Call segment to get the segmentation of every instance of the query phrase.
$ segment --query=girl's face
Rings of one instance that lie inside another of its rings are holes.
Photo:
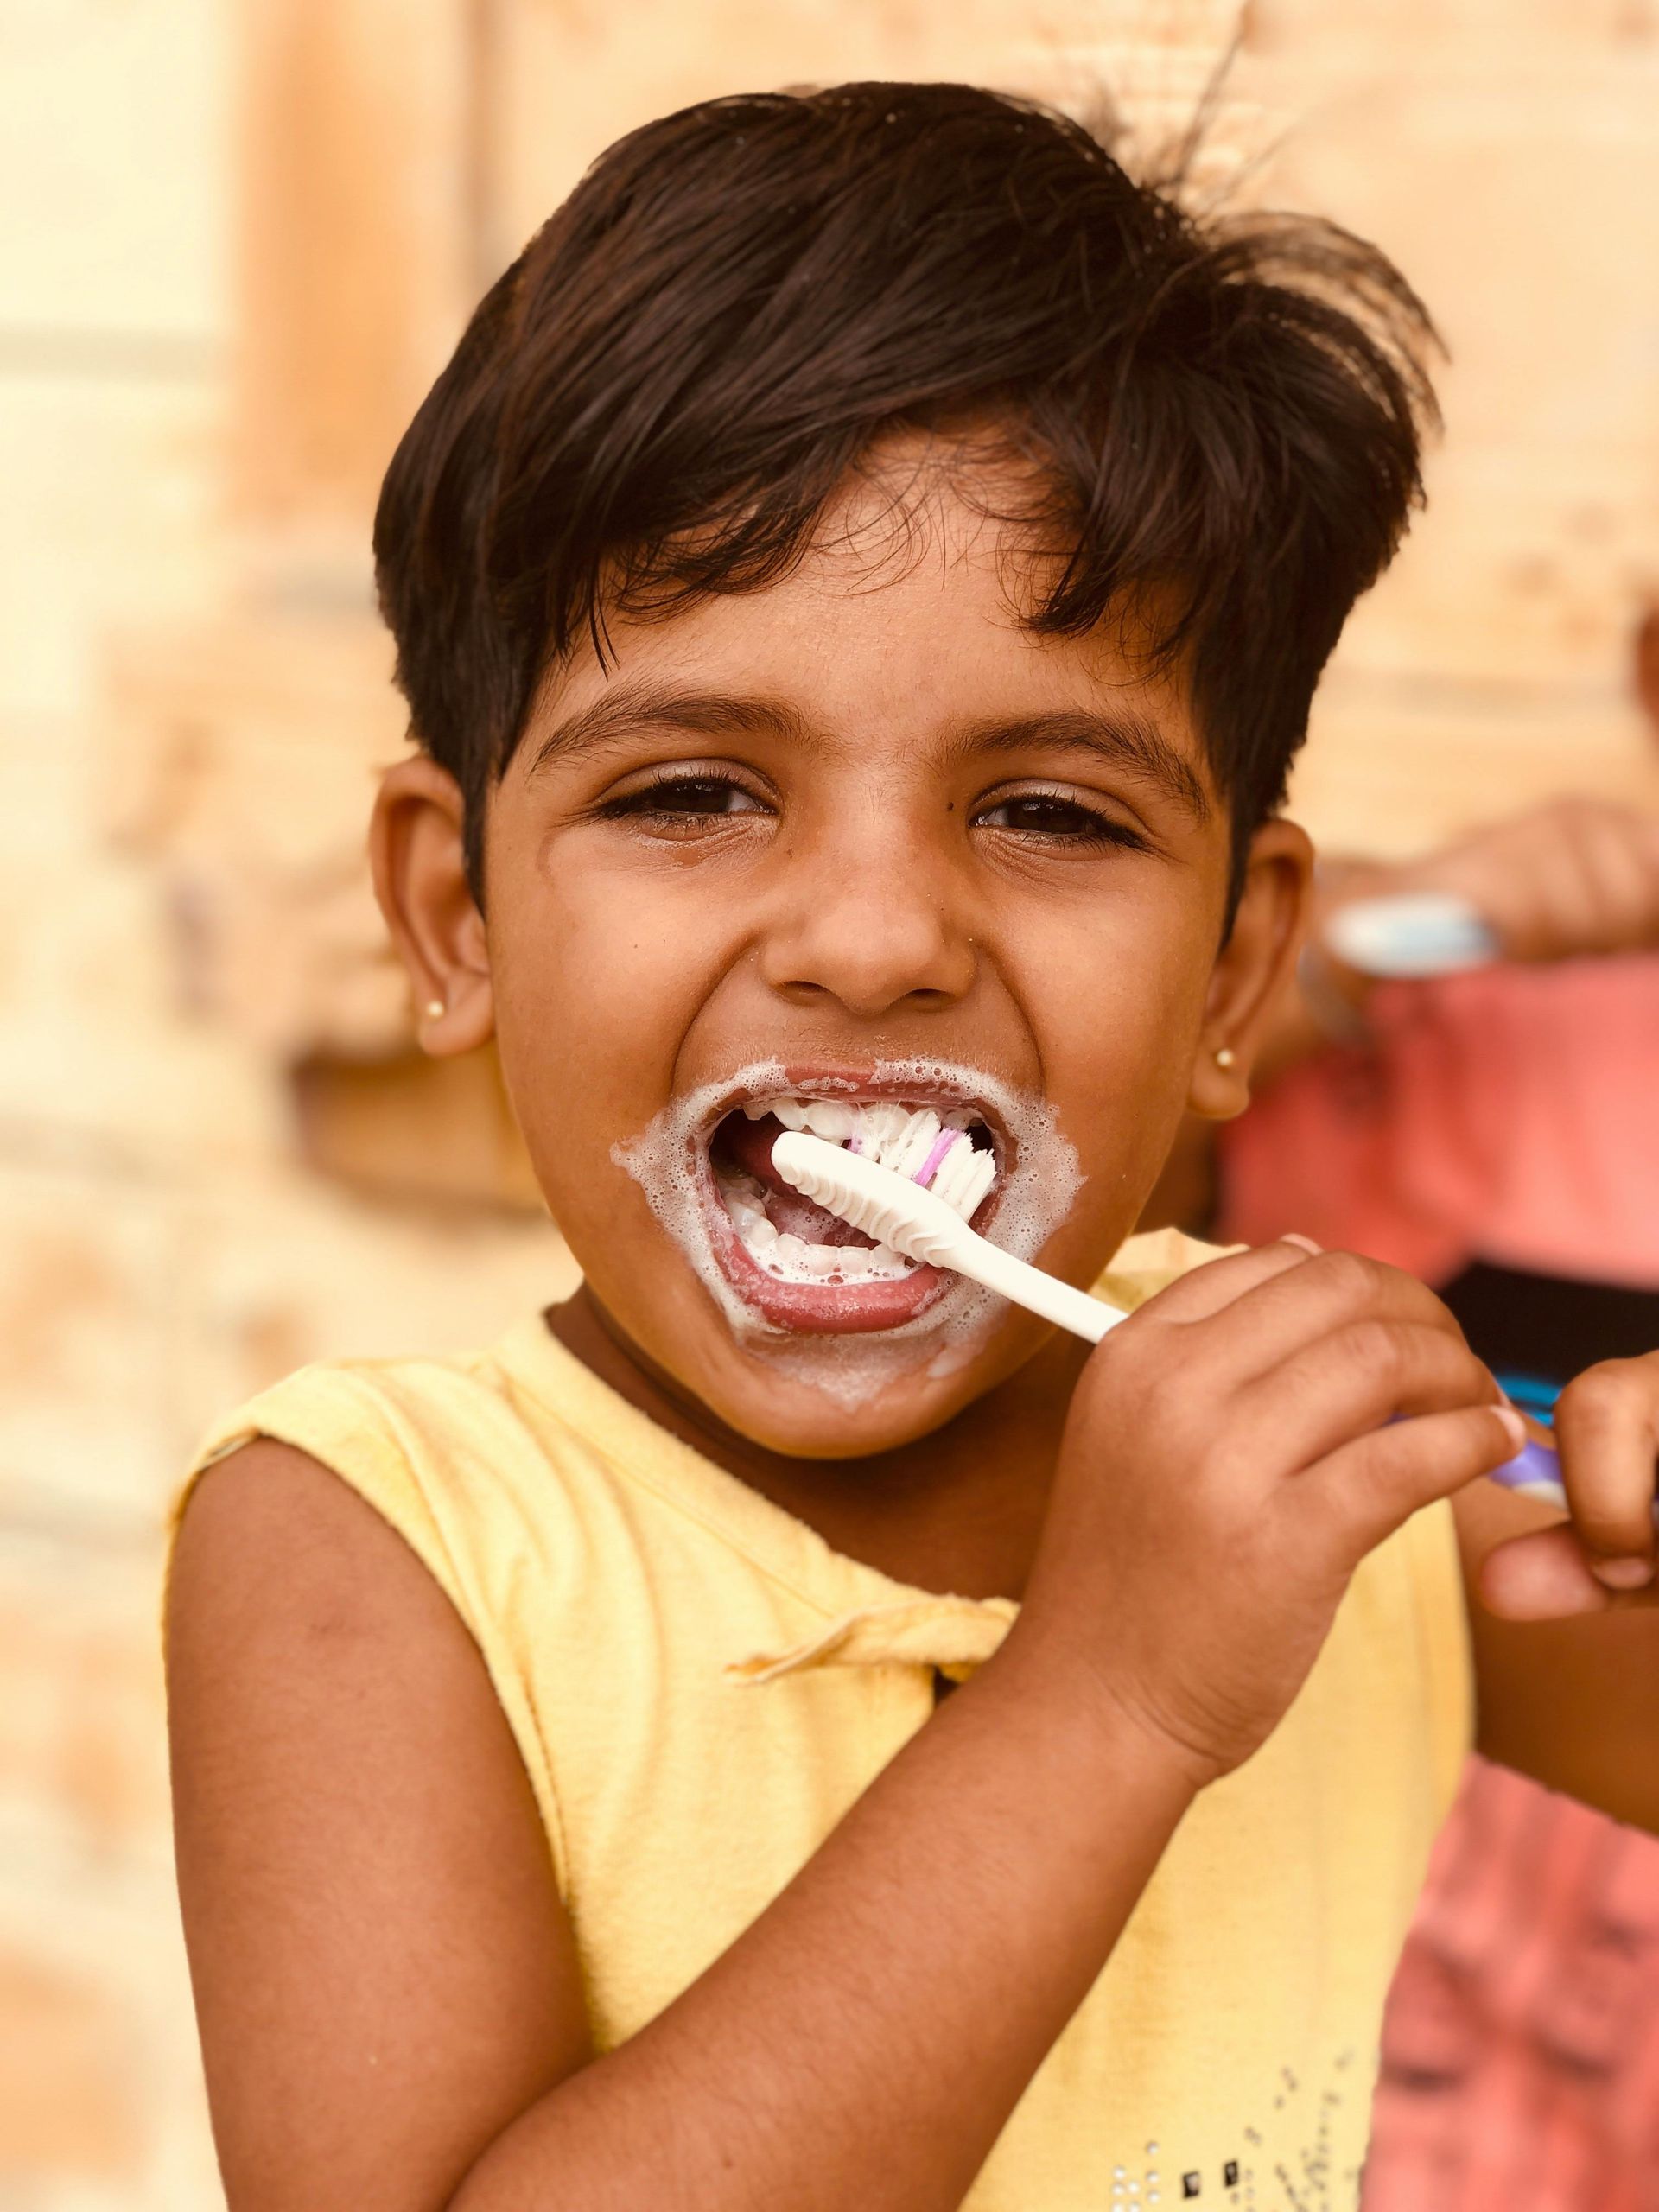
[[[491,803],[486,840],[486,921],[465,894],[454,786],[429,762],[406,763],[389,777],[377,821],[377,876],[422,1001],[445,1001],[428,1044],[462,1050],[495,1032],[508,1089],[546,1200],[615,1329],[731,1427],[777,1451],[833,1458],[887,1450],[936,1427],[1028,1358],[1048,1330],[954,1277],[899,1271],[791,1194],[769,1166],[776,1122],[850,1107],[855,1130],[879,1107],[934,1111],[995,1156],[998,1175],[976,1225],[1075,1284],[1090,1282],[1134,1224],[1186,1107],[1217,1116],[1238,1109],[1252,1034],[1291,949],[1306,877],[1306,841],[1281,823],[1260,836],[1239,922],[1222,952],[1230,829],[1181,693],[1102,639],[1042,639],[1022,628],[1008,595],[1010,550],[998,528],[942,480],[892,560],[890,496],[868,482],[849,490],[797,572],[765,592],[709,599],[662,620],[612,620],[610,665],[588,657],[558,672]]]

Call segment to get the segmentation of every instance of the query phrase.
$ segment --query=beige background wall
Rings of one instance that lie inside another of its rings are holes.
[[[719,89],[855,74],[963,75],[1066,94],[1103,70],[1149,130],[1187,108],[1240,17],[1235,5],[945,0],[0,0],[0,2207],[6,2212],[204,2212],[215,2202],[170,1892],[155,1623],[161,1510],[189,1441],[213,1410],[307,1357],[433,1345],[489,1331],[569,1278],[558,1239],[527,1198],[486,1068],[434,1080],[409,1062],[403,1000],[375,935],[358,848],[371,771],[400,738],[366,590],[365,512],[390,441],[451,342],[467,302],[603,143],[652,112]],[[1440,315],[1456,355],[1429,518],[1344,645],[1298,795],[1336,840],[1398,849],[1525,796],[1577,784],[1659,800],[1659,773],[1625,693],[1629,637],[1643,594],[1659,586],[1659,0],[1254,0],[1217,158],[1278,150],[1251,194],[1328,209],[1392,247]]]

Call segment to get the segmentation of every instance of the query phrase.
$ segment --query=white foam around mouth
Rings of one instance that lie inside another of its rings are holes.
[[[738,1339],[752,1351],[785,1360],[798,1379],[851,1403],[914,1366],[957,1362],[1007,1309],[995,1295],[959,1277],[925,1311],[890,1328],[848,1335],[823,1335],[773,1323],[730,1278],[715,1247],[712,1217],[718,1199],[708,1160],[708,1142],[720,1117],[747,1100],[797,1096],[780,1061],[752,1063],[670,1101],[634,1138],[613,1145],[611,1157],[636,1180],[663,1230],[681,1251]],[[1084,1179],[1075,1149],[1060,1131],[1052,1108],[1039,1094],[1015,1090],[988,1072],[966,1064],[917,1059],[880,1062],[870,1071],[870,1086],[891,1097],[933,1096],[982,1106],[1001,1143],[996,1208],[982,1230],[989,1241],[1022,1258],[1033,1259],[1071,1210]]]

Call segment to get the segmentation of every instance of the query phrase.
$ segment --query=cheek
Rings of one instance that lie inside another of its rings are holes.
[[[1114,1191],[1156,1173],[1184,1107],[1212,962],[1213,946],[1205,916],[1194,917],[1185,905],[1165,912],[1149,901],[1090,918],[1090,925],[1067,931],[1051,927],[1029,964],[1021,996],[1036,1037],[1046,1090],[1090,1177],[1086,1199],[1107,1203]]]
[[[497,1033],[508,1091],[548,1194],[614,1173],[608,1153],[614,1138],[642,1128],[670,1095],[681,1044],[718,974],[723,950],[712,926],[688,929],[682,907],[652,895],[652,887],[601,871],[550,868],[527,893],[493,916],[491,957],[496,987]]]

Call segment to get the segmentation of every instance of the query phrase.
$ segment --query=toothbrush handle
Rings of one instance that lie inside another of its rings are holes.
[[[1541,1441],[1529,1440],[1517,1455],[1492,1471],[1489,1478],[1513,1492],[1548,1503],[1564,1512],[1570,1511],[1567,1493],[1560,1479],[1559,1456],[1554,1449]],[[1656,1528],[1659,1529],[1659,1497],[1652,1506]]]
[[[1529,1440],[1515,1457],[1491,1471],[1488,1478],[1510,1491],[1552,1504],[1564,1511],[1567,1510],[1567,1497],[1560,1480],[1559,1455],[1548,1446]]]
[[[1021,1261],[964,1228],[963,1235],[950,1237],[948,1250],[941,1250],[939,1261],[1020,1306],[1091,1343],[1098,1342],[1113,1326],[1127,1318],[1124,1313]]]

